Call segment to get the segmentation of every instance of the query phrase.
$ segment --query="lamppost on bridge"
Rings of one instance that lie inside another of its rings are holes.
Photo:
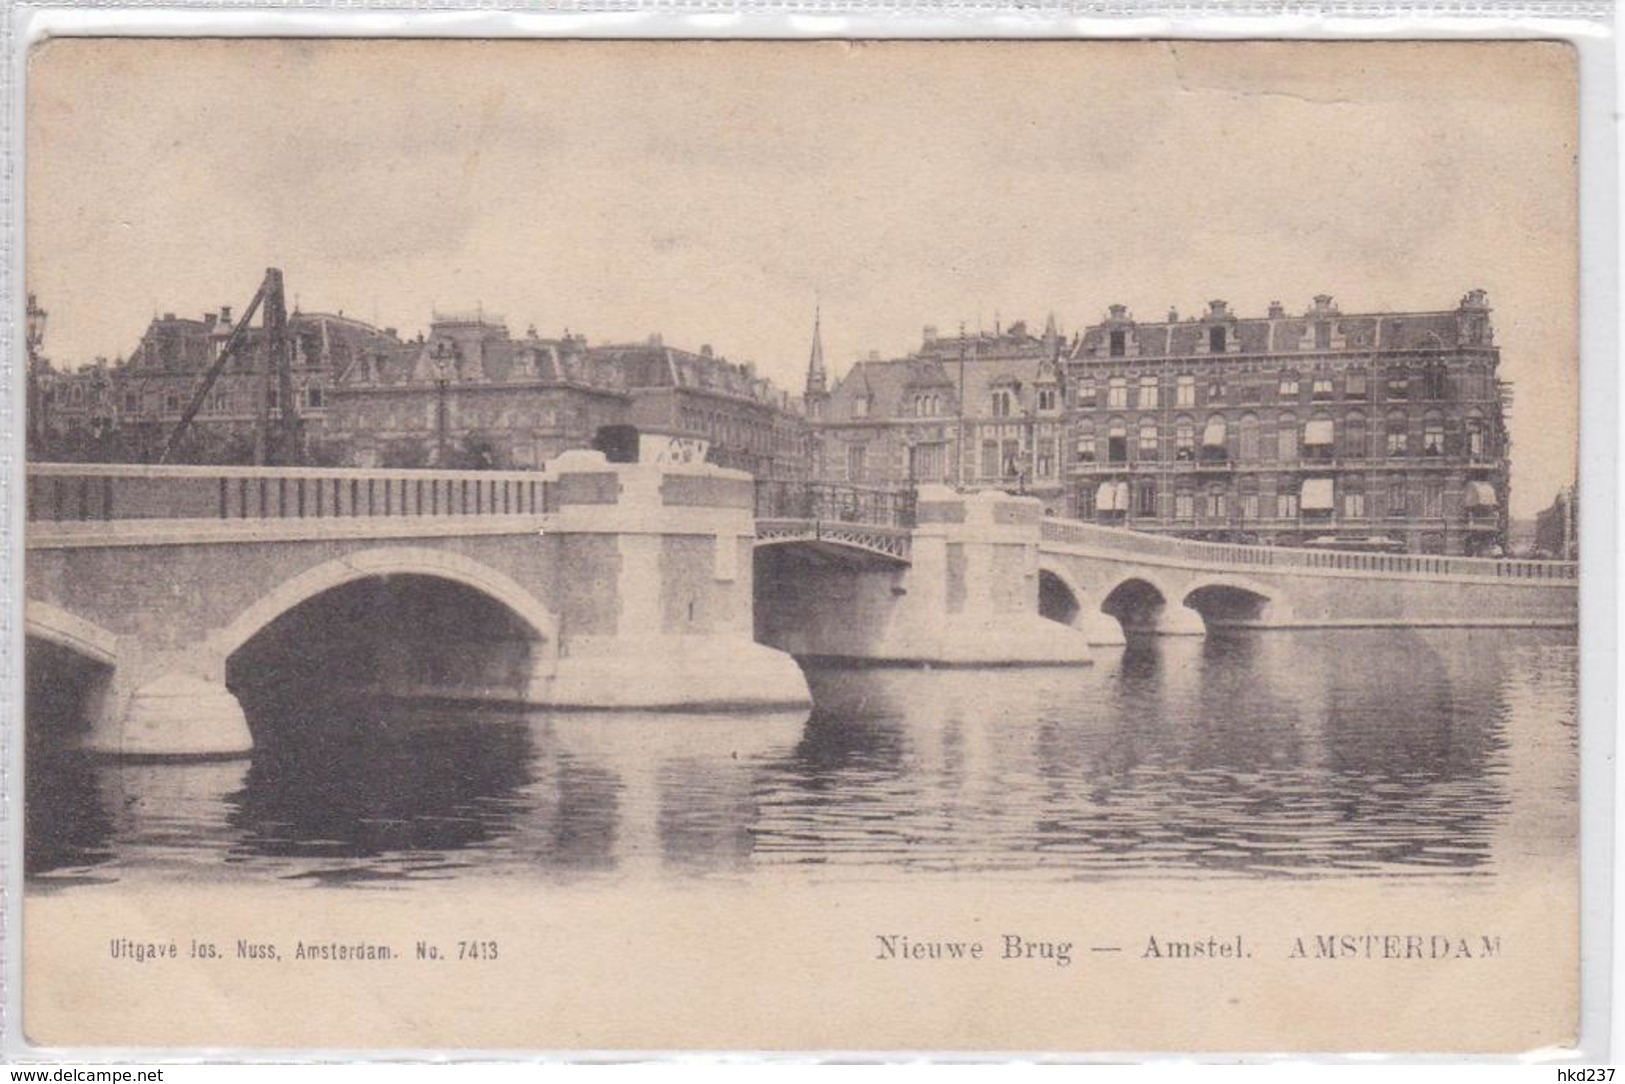
[[[449,424],[448,405],[449,359],[446,343],[442,340],[435,345],[434,360],[436,391],[436,450],[435,467],[443,469],[448,465],[448,428]]]
[[[29,451],[35,454],[44,454],[48,438],[48,411],[52,392],[49,365],[42,353],[48,313],[38,305],[35,295],[29,292],[26,303],[27,394]]]

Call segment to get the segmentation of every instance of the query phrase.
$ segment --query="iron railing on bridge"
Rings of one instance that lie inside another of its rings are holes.
[[[758,519],[783,519],[836,522],[912,529],[916,524],[916,495],[914,489],[892,489],[832,483],[772,480],[758,480],[756,484],[755,512]]]
[[[1483,577],[1518,580],[1561,581],[1577,579],[1577,565],[1573,562],[1461,557],[1434,555],[1377,553],[1204,542],[1174,538],[1056,518],[1045,518],[1042,528],[1044,541],[1122,552],[1130,557],[1155,556],[1197,564],[1361,572]]]

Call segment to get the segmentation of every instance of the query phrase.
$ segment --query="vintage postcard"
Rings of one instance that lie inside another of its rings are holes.
[[[1531,1052],[1573,1045],[1580,1024],[1577,61],[1556,42],[231,40],[59,38],[32,51],[26,77],[27,504],[23,1032],[37,1048],[511,1051]]]

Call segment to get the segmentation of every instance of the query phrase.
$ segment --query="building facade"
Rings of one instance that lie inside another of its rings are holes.
[[[1497,374],[1499,359],[1485,293],[1476,289],[1447,311],[1368,314],[1343,314],[1329,295],[1319,295],[1305,312],[1290,314],[1277,302],[1264,317],[1241,317],[1217,300],[1199,317],[1139,322],[1121,305],[1112,305],[1105,320],[1086,329],[1066,359],[1070,399],[1069,512],[1076,517],[1159,533],[1218,540],[1469,555],[1501,552],[1505,544],[1509,444],[1504,421],[1510,395]]]
[[[807,415],[818,440],[814,458],[826,480],[881,486],[939,483],[965,490],[999,489],[1039,496],[1055,512],[1063,511],[1067,490],[1063,455],[1068,430],[1062,345],[1052,317],[1042,336],[1031,335],[1022,321],[989,333],[943,337],[927,326],[919,350],[904,358],[860,360],[826,392],[821,347],[816,336],[805,396]]]
[[[801,478],[809,474],[810,439],[799,401],[757,375],[752,366],[717,357],[708,345],[696,353],[667,347],[657,335],[640,344],[590,346],[582,335],[539,336],[534,328],[515,339],[501,317],[484,313],[434,314],[428,333],[408,339],[339,314],[293,312],[288,320],[292,376],[306,462],[319,465],[501,469],[537,467],[569,449],[590,447],[602,428],[629,425],[707,448],[708,460],[770,478]],[[68,374],[45,367],[31,375],[38,425],[29,454],[38,460],[155,461],[232,332],[229,308],[193,320],[168,314],[154,319],[127,360],[97,363]],[[264,333],[255,327],[211,387],[174,460],[201,463],[253,463],[262,395],[272,419],[282,415],[276,380],[267,385]]]

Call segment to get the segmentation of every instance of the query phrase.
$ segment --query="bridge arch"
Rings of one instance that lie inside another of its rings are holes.
[[[556,616],[513,578],[458,553],[424,547],[392,547],[364,550],[317,565],[281,583],[237,616],[231,623],[209,636],[208,645],[222,660],[229,657],[279,617],[320,594],[356,581],[389,576],[418,576],[460,584],[499,602],[517,616],[538,641],[538,672],[550,674],[556,665],[559,633]]]
[[[1139,571],[1118,580],[1102,596],[1099,611],[1119,621],[1125,634],[1132,633],[1170,635],[1199,635],[1207,631],[1200,615],[1182,604],[1184,594],[1175,590],[1160,578]]]
[[[50,604],[31,599],[25,603],[25,636],[58,646],[93,662],[109,667],[117,667],[118,637],[100,627]]]
[[[1220,579],[1205,579],[1190,588],[1182,599],[1183,605],[1199,614],[1208,628],[1239,627],[1257,627],[1279,611],[1278,591],[1246,578],[1225,577]]]
[[[1058,562],[1050,559],[1041,559],[1038,578],[1040,615],[1069,627],[1083,628],[1089,612],[1089,595],[1079,584],[1074,576]]]

